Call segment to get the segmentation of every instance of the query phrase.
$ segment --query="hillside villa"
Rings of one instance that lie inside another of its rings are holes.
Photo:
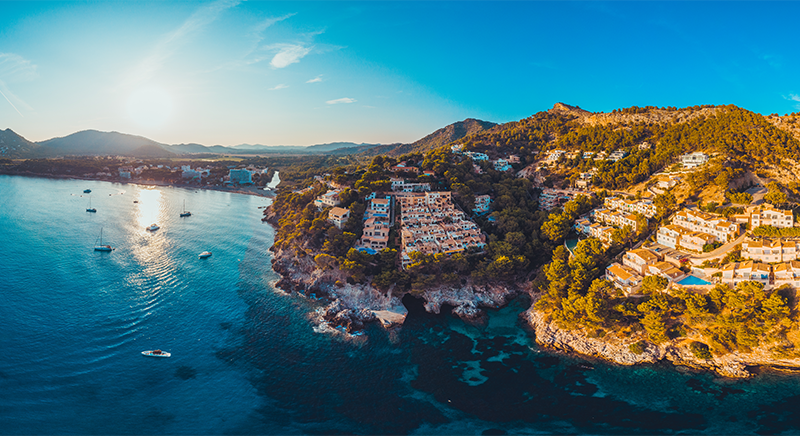
[[[338,207],[333,207],[328,213],[328,221],[332,222],[340,230],[348,220],[350,216],[350,212],[349,209]]]

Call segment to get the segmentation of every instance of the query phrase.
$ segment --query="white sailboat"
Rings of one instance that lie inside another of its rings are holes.
[[[185,207],[185,201],[184,199],[183,206],[183,211],[184,212],[180,213],[180,217],[187,217],[191,216],[191,212],[187,211]]]
[[[95,251],[108,252],[110,252],[115,249],[109,245],[108,244],[104,245],[102,239],[102,229],[103,231],[102,227],[100,233],[98,240],[100,242],[96,241],[94,248]]]

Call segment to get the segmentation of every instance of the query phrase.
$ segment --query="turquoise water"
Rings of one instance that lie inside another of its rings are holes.
[[[576,247],[579,241],[580,240],[576,238],[574,239],[568,239],[565,241],[565,245],[568,250],[572,253]]]
[[[469,325],[447,314],[427,315],[418,300],[406,298],[409,315],[403,329],[391,335],[374,325],[361,337],[317,333],[311,315],[322,303],[276,290],[267,249],[272,243],[273,229],[259,220],[268,199],[222,192],[143,187],[97,182],[0,176],[0,318],[0,434],[527,434],[534,433],[657,434],[669,433],[742,434],[800,433],[800,377],[769,372],[751,380],[727,380],[676,369],[668,365],[622,367],[540,349],[518,316],[530,303],[522,298],[490,315],[485,325]],[[105,240],[117,248],[113,253],[97,253],[91,249],[102,226]],[[144,358],[139,352],[159,347],[172,353],[169,359]],[[95,214],[86,213],[85,189],[90,187]],[[193,217],[178,218],[184,200]],[[162,228],[153,234],[143,229],[154,221]],[[196,256],[205,249],[215,253],[203,261]]]
[[[692,275],[690,275],[678,282],[678,284],[685,285],[708,285],[713,284],[700,278]]]

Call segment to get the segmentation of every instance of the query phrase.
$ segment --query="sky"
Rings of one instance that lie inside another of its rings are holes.
[[[164,143],[307,145],[341,141],[376,143],[412,142],[452,122],[473,118],[500,123],[519,120],[563,101],[597,113],[632,106],[677,106],[732,104],[764,114],[800,111],[800,39],[794,26],[800,11],[800,2],[693,2],[468,1],[278,2],[223,0],[206,2],[38,1],[12,2],[0,0],[0,129],[10,128],[33,142],[91,129],[137,134]]]

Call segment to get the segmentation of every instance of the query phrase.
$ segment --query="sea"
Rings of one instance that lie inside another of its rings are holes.
[[[373,324],[360,336],[318,328],[314,314],[325,302],[275,289],[277,277],[270,264],[274,229],[260,220],[270,198],[225,192],[90,181],[0,175],[0,434],[134,434],[617,434],[800,434],[800,375],[766,371],[748,380],[730,380],[665,364],[625,367],[540,348],[519,316],[530,304],[521,297],[502,309],[490,311],[486,323],[475,325],[463,322],[444,309],[440,315],[426,314],[421,301],[406,296],[409,314],[404,326],[392,334]],[[104,242],[116,247],[110,254],[92,251],[102,229]],[[144,357],[142,350],[168,350],[170,358]],[[192,217],[179,218],[184,202]],[[162,227],[153,233],[144,229],[153,222]],[[212,257],[199,260],[198,253],[212,251]],[[90,197],[96,213],[86,212]]]

